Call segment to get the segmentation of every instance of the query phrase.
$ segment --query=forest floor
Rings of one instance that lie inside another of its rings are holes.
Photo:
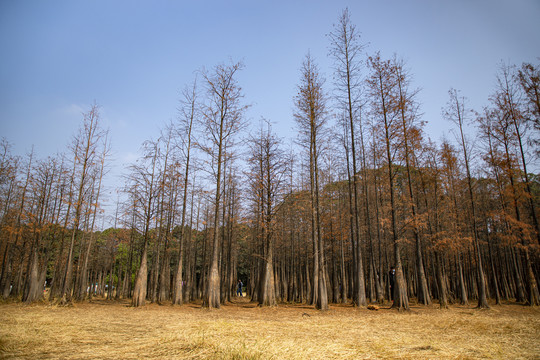
[[[411,311],[401,313],[383,306],[377,311],[332,304],[329,311],[321,312],[307,305],[282,304],[274,308],[261,308],[245,299],[239,299],[216,310],[203,309],[199,304],[188,304],[178,307],[152,304],[139,308],[131,308],[128,301],[94,300],[65,307],[42,304],[0,303],[0,358],[5,359],[540,359],[540,309],[511,304],[494,306],[489,310],[478,310],[470,306],[452,306],[447,310],[439,310],[437,306],[412,306]]]

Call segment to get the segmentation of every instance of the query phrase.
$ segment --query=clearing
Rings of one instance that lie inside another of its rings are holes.
[[[179,307],[152,304],[141,308],[131,308],[128,301],[111,302],[95,298],[92,302],[78,303],[71,307],[59,307],[46,304],[26,305],[19,303],[0,303],[0,358],[11,359],[284,359],[540,359],[540,309],[510,304],[494,307],[490,310],[477,310],[470,306],[453,306],[447,310],[439,310],[437,306],[413,306],[411,312],[401,313],[384,307],[377,311],[334,305],[326,312],[319,312],[309,305],[283,304],[275,308],[260,308],[242,298],[217,310],[202,309],[200,304],[189,304]]]

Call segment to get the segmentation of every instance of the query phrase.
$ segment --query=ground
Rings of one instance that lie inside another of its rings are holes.
[[[437,306],[413,306],[410,312],[400,313],[386,305],[377,311],[332,305],[329,311],[321,312],[307,305],[282,304],[275,308],[260,308],[244,299],[240,299],[217,310],[202,309],[199,303],[177,306],[152,304],[141,308],[131,308],[128,301],[111,302],[101,299],[68,307],[53,306],[46,304],[25,305],[18,303],[0,303],[0,358],[9,359],[339,359],[540,359],[540,309],[510,304],[494,307],[490,310],[478,310],[470,306],[453,306],[447,310],[439,310]]]

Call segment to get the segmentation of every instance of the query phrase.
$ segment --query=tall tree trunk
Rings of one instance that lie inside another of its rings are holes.
[[[416,257],[417,289],[417,297],[419,302],[425,305],[431,304],[431,300],[428,289],[422,255],[422,248],[418,225],[417,212],[413,192],[410,165],[410,157],[411,151],[409,147],[407,120],[406,111],[409,107],[408,103],[410,100],[405,93],[406,89],[404,85],[404,75],[400,63],[396,68],[398,73],[397,76],[397,84],[399,91],[400,115],[401,115],[404,146],[406,167],[408,186],[408,192],[412,218],[413,222],[413,231],[416,247]]]
[[[382,76],[391,76],[392,68],[386,68],[387,64],[382,64],[378,58],[372,61],[372,66],[376,69],[375,78],[379,98],[381,109],[381,114],[383,118],[385,139],[389,189],[390,195],[391,233],[393,243],[395,262],[395,284],[393,288],[393,303],[392,307],[400,310],[409,310],[409,304],[407,292],[407,286],[403,271],[401,259],[401,247],[398,238],[398,232],[396,214],[393,166],[393,158],[391,154],[391,125],[388,117],[389,111],[387,102],[388,90],[385,88],[392,84],[384,84],[385,80]]]
[[[181,225],[181,233],[179,241],[179,248],[178,263],[175,278],[175,283],[173,289],[173,297],[172,304],[182,305],[183,301],[182,295],[183,291],[183,260],[185,240],[185,221],[187,201],[187,191],[189,180],[191,145],[191,137],[193,121],[195,116],[196,96],[196,82],[194,82],[191,95],[190,97],[186,91],[185,94],[186,100],[189,104],[190,108],[189,119],[189,123],[187,131],[187,145],[185,170],[184,177],[182,205]]]
[[[473,193],[472,178],[469,163],[469,156],[467,151],[467,147],[463,131],[464,115],[465,117],[463,100],[460,101],[455,90],[450,92],[451,100],[450,106],[452,107],[452,111],[459,129],[461,144],[463,152],[467,178],[468,191],[471,214],[471,221],[473,240],[473,245],[476,262],[478,301],[477,308],[489,308],[486,293],[486,286],[483,263],[480,248],[477,225],[476,210],[476,204]]]

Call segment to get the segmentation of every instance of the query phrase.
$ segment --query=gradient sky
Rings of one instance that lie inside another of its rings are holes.
[[[441,109],[447,101],[449,87],[459,89],[470,101],[470,106],[480,111],[494,87],[496,71],[501,61],[511,64],[538,63],[540,54],[540,0],[366,1],[293,1],[116,1],[106,0],[32,1],[0,0],[0,136],[13,143],[14,154],[24,154],[34,145],[37,154],[42,157],[63,151],[81,123],[81,112],[86,111],[95,100],[101,106],[103,123],[110,131],[115,161],[125,163],[134,159],[142,141],[159,136],[159,128],[175,116],[181,89],[193,79],[194,71],[233,59],[243,61],[246,67],[239,76],[246,103],[253,104],[247,115],[255,123],[262,116],[276,123],[275,129],[284,137],[294,137],[292,111],[301,62],[309,49],[327,80],[327,90],[331,85],[331,64],[328,58],[328,34],[344,8],[349,7],[352,20],[360,32],[370,54],[380,50],[383,57],[388,58],[395,53],[404,59],[414,77],[413,85],[422,89],[419,97],[428,135],[438,142],[450,126],[441,116]]]

